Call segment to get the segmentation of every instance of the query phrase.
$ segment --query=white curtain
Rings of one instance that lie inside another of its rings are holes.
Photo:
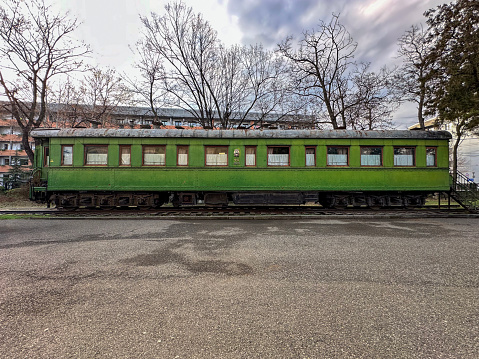
[[[315,166],[315,154],[313,153],[307,153],[306,156],[306,166]]]
[[[361,155],[361,166],[380,166],[381,164],[381,156],[379,155]]]
[[[144,164],[147,165],[165,165],[166,161],[165,163],[166,155],[164,154],[151,154],[145,153],[144,156]]]
[[[188,155],[187,153],[183,154],[179,153],[178,156],[178,165],[181,166],[187,166],[188,162]]]
[[[206,165],[213,166],[227,166],[227,154],[225,153],[222,153],[218,154],[207,154],[206,157]]]
[[[254,153],[252,154],[246,154],[246,166],[255,166],[255,161],[256,157]]]
[[[435,154],[428,154],[426,157],[427,162],[427,166],[431,166],[434,167],[436,165],[435,160]]]
[[[400,154],[402,155],[395,154],[394,157],[394,165],[397,166],[413,166],[414,164],[414,156],[411,154]]]
[[[327,156],[328,162],[327,164],[331,166],[343,166],[348,164],[348,155],[346,154],[328,154]]]
[[[121,156],[121,165],[125,165],[126,166],[131,164],[131,158],[130,153],[122,153]]]
[[[289,154],[268,154],[268,165],[273,166],[288,166],[289,164]]]
[[[86,164],[89,165],[106,165],[107,163],[107,154],[105,153],[87,153]]]

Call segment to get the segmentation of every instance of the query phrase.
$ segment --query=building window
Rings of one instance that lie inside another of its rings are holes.
[[[427,147],[426,150],[426,165],[429,167],[436,167],[437,165],[437,148],[435,147]]]
[[[10,164],[10,160],[7,158],[5,158],[4,161],[4,165],[9,165]]]
[[[415,148],[413,147],[397,147],[395,148],[394,149],[394,166],[414,166],[415,164]]]
[[[131,166],[131,146],[129,145],[122,145],[119,147],[120,151],[120,166]]]
[[[154,146],[144,145],[143,148],[143,165],[148,166],[166,166],[166,146]]]
[[[382,166],[382,147],[361,147],[361,166]]]
[[[49,156],[49,148],[47,145],[45,148],[44,146],[43,162],[43,166],[45,167],[49,166],[49,161],[50,163]]]
[[[62,145],[62,158],[61,165],[66,166],[71,166],[73,163],[73,145]]]
[[[268,147],[268,166],[289,166],[290,164],[289,157],[290,159],[290,148],[286,146],[276,146],[274,147]]]
[[[207,167],[208,166],[227,166],[228,164],[228,155],[227,157],[228,147],[226,146],[207,146],[205,150],[206,158],[205,162]]]
[[[108,152],[108,145],[85,145],[85,165],[103,166],[107,166]]]
[[[306,156],[306,160],[305,162],[306,166],[316,166],[316,147],[307,147],[305,148]]]
[[[349,148],[349,147],[328,146],[327,149],[327,165],[330,166],[348,166]]]
[[[249,146],[245,147],[245,165],[248,166],[256,166],[256,146]]]
[[[180,127],[182,125],[181,121],[176,121],[174,122],[175,126]]]
[[[177,166],[188,166],[188,146],[177,146]]]

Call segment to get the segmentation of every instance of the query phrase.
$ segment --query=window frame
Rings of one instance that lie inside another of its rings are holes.
[[[122,167],[131,167],[131,145],[119,145],[119,166]],[[128,164],[122,164],[122,149],[129,149],[130,159],[130,163]]]
[[[407,168],[416,167],[416,152],[417,154],[416,147],[414,146],[394,146],[393,149],[393,167],[400,167]],[[413,151],[413,164],[411,165],[396,165],[395,162],[395,158],[396,154],[394,153],[396,149],[412,149]]]
[[[147,145],[142,145],[142,166],[151,167],[165,167],[166,165],[166,145],[151,145],[145,144]],[[163,148],[164,150],[165,159],[164,164],[145,164],[145,149],[149,147],[158,148]]]
[[[326,163],[327,167],[349,167],[350,165],[350,146],[340,145],[327,145],[326,152]],[[330,155],[329,153],[329,149],[332,148],[338,148],[343,149],[343,148],[347,149],[347,163],[338,165],[339,164],[329,164],[329,160],[328,156]]]
[[[49,165],[49,146],[44,146],[43,149],[43,167],[48,167]]]
[[[228,167],[229,165],[229,146],[227,145],[204,145],[204,161],[205,167]],[[225,148],[226,150],[226,164],[224,165],[208,164],[207,161],[207,149],[209,148]]]
[[[177,145],[176,148],[176,154],[177,152],[176,161],[176,165],[179,167],[188,167],[189,165],[189,145]],[[179,154],[180,156],[179,150],[182,148],[186,148],[186,156],[187,154],[186,160],[186,164],[179,164]]]
[[[103,167],[108,166],[108,145],[106,144],[97,145],[95,144],[85,144],[84,147],[84,159],[83,164],[84,166]],[[89,147],[97,147],[106,148],[107,150],[106,164],[88,164],[87,161],[87,148]]]
[[[73,166],[73,144],[64,144],[66,145],[61,145],[61,166]],[[64,158],[65,159],[64,153],[64,149],[67,147],[70,147],[71,149],[71,164],[65,164]]]
[[[251,146],[245,146],[245,167],[256,167],[257,165],[257,146],[249,145]],[[254,149],[254,165],[248,165],[247,162],[247,150],[249,149]]]
[[[437,167],[437,151],[438,147],[436,146],[427,146],[426,149],[426,167],[428,167],[432,168]],[[431,165],[431,166],[427,164],[428,150],[430,149],[434,149],[434,165]]]
[[[285,167],[290,167],[291,165],[291,146],[287,145],[268,145],[267,148],[267,166],[270,167],[280,167],[278,168]],[[287,148],[288,150],[288,164],[286,165],[278,165],[270,164],[269,161],[269,155],[270,155],[269,151],[270,147],[271,149],[276,148]]]
[[[316,167],[317,165],[317,146],[306,145],[305,148],[305,167]],[[314,165],[308,165],[307,162],[307,154],[308,156],[307,150],[310,149],[314,150]]]
[[[378,168],[379,167],[383,167],[383,155],[384,153],[383,146],[360,146],[360,166],[363,167],[374,167]],[[362,157],[363,155],[362,150],[368,148],[378,148],[381,150],[380,159],[380,164],[378,165],[372,165],[362,164]]]

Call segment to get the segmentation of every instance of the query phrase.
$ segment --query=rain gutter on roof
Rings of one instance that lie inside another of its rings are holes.
[[[367,138],[376,139],[392,138],[399,139],[451,139],[451,134],[446,131],[421,131],[399,130],[395,131],[381,130],[364,131],[350,130],[328,130],[324,131],[316,130],[196,130],[162,129],[36,129],[31,132],[31,136],[36,138],[45,137],[78,137],[115,138],[228,138],[293,138],[322,138],[345,139],[363,139]]]

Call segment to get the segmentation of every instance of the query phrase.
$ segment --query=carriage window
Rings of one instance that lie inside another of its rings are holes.
[[[290,148],[288,147],[282,146],[280,147],[268,147],[268,166],[288,166],[290,165],[289,160],[290,152]]]
[[[256,166],[256,147],[254,146],[249,146],[245,148],[245,165],[248,166]]]
[[[180,166],[188,166],[188,146],[177,146],[177,165]]]
[[[348,147],[344,147],[328,146],[327,149],[327,165],[330,166],[348,166],[348,159],[349,149]]]
[[[305,152],[306,150],[306,166],[315,166],[316,164],[316,148],[314,147],[306,147]]]
[[[394,149],[394,166],[414,166],[415,164],[415,148],[413,147],[397,147],[395,148]]]
[[[148,166],[164,166],[166,163],[166,147],[164,146],[150,146],[146,145],[144,146],[143,147],[143,165]]]
[[[205,161],[206,166],[227,166],[228,164],[228,157],[227,155],[228,151],[228,147],[226,146],[206,146],[205,149],[206,158]]]
[[[120,166],[130,166],[131,164],[131,146],[127,145],[123,145],[121,146],[120,147]]]
[[[71,166],[73,162],[73,145],[62,145],[62,160],[61,164],[64,166]]]
[[[105,166],[107,165],[108,149],[108,145],[85,145],[85,165],[90,165]]]
[[[437,148],[435,147],[427,147],[426,150],[426,165],[429,167],[436,167],[437,165],[437,161],[436,152]]]
[[[382,166],[382,147],[361,147],[361,166]]]

